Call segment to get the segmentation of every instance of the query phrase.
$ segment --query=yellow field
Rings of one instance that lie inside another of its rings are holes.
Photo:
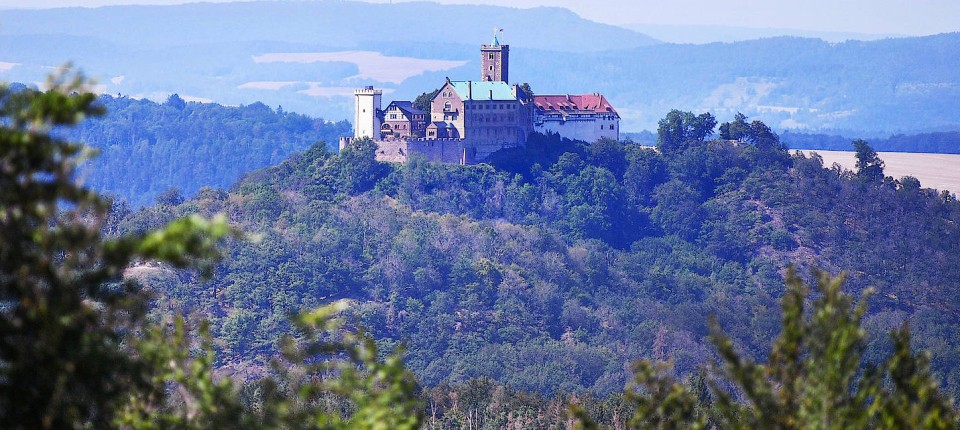
[[[885,162],[885,174],[898,179],[904,176],[913,176],[920,180],[921,184],[924,188],[932,188],[940,190],[948,190],[953,193],[960,193],[960,155],[947,154],[885,152],[878,152],[879,157]],[[823,157],[824,163],[827,167],[836,162],[847,169],[854,170],[856,161],[854,152],[844,151],[805,150],[800,151],[808,155],[814,151]]]

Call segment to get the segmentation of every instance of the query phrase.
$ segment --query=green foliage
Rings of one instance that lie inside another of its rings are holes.
[[[131,393],[128,400],[121,408],[116,419],[116,424],[123,428],[143,430],[178,429],[218,429],[241,428],[250,429],[265,428],[262,418],[247,411],[230,377],[214,377],[214,352],[212,342],[205,323],[200,328],[200,352],[196,355],[182,317],[176,317],[172,332],[160,326],[148,327],[143,335],[134,340],[134,349],[150,371],[150,383],[145,390]],[[275,405],[266,405],[259,413],[274,412]]]
[[[804,304],[811,299],[810,289],[791,268],[786,277],[786,293],[783,298],[782,331],[774,341],[767,364],[758,363],[738,352],[734,341],[715,324],[711,337],[724,367],[716,372],[711,388],[713,401],[697,395],[692,387],[681,384],[647,361],[642,361],[635,366],[635,376],[639,389],[628,389],[627,400],[635,405],[635,415],[629,424],[634,428],[706,428],[708,420],[714,420],[720,428],[755,429],[875,428],[880,429],[948,429],[960,425],[960,418],[950,400],[940,393],[923,356],[911,352],[907,329],[893,332],[894,354],[878,367],[863,364],[862,354],[865,348],[866,334],[862,327],[868,291],[855,306],[851,297],[842,292],[844,277],[832,278],[823,272],[815,271],[816,292],[808,312]],[[594,425],[584,413],[575,411],[584,427]]]
[[[275,375],[251,383],[249,387],[259,393],[252,403],[230,377],[215,376],[213,344],[204,324],[200,327],[200,354],[191,353],[192,346],[182,318],[177,318],[172,331],[152,328],[136,342],[135,348],[153,371],[150,390],[134,393],[116,421],[124,428],[149,430],[160,429],[358,429],[366,430],[417,429],[423,419],[422,405],[416,396],[418,386],[412,374],[404,368],[400,354],[393,354],[380,362],[378,349],[372,339],[362,333],[345,330],[343,320],[338,317],[349,305],[341,301],[296,316],[296,325],[303,335],[299,339],[288,338],[283,341],[283,359],[274,362]]]
[[[277,376],[263,378],[239,389],[232,378],[218,374],[213,345],[204,322],[200,324],[200,345],[191,340],[182,318],[176,317],[172,329],[148,323],[144,312],[150,296],[123,272],[142,273],[160,265],[198,269],[205,278],[212,274],[222,238],[239,236],[221,214],[210,219],[195,214],[175,220],[161,230],[147,228],[106,240],[102,231],[117,229],[108,211],[124,209],[74,182],[77,162],[84,147],[50,136],[52,128],[73,125],[85,116],[101,114],[92,94],[85,92],[84,78],[64,72],[50,79],[48,92],[0,89],[0,166],[0,282],[3,306],[0,316],[0,427],[15,429],[127,428],[138,429],[280,428],[291,429],[417,429],[422,419],[422,407],[416,399],[417,384],[397,353],[380,362],[378,346],[368,336],[346,330],[336,316],[347,307],[343,301],[299,316],[295,325],[301,337],[284,341],[284,361],[276,369]],[[200,196],[211,201],[222,201],[226,194],[207,189]],[[183,199],[166,199],[160,210],[172,211]],[[244,388],[252,388],[258,395],[245,396]]]
[[[159,291],[155,311],[159,316],[184,312],[211,316],[211,332],[218,340],[218,367],[256,368],[280,353],[275,341],[297,332],[285,317],[342,298],[357,302],[348,312],[387,350],[405,342],[407,364],[425,386],[460,385],[481,377],[517,390],[545,394],[590,390],[601,395],[621,391],[629,376],[621,364],[645,357],[672,359],[676,373],[687,376],[711,357],[707,316],[715,314],[745,356],[763,360],[779,328],[777,299],[783,294],[783,273],[788,262],[851,270],[847,283],[853,292],[877,285],[876,306],[863,319],[871,349],[863,360],[878,364],[893,344],[884,333],[906,321],[916,328],[916,346],[931,350],[931,366],[947,393],[960,393],[960,325],[944,309],[957,309],[960,240],[960,204],[949,195],[932,192],[909,180],[883,187],[866,187],[850,172],[824,167],[820,159],[788,154],[771,133],[769,142],[708,140],[669,154],[627,142],[590,144],[535,134],[527,147],[497,154],[492,165],[458,166],[415,161],[400,166],[375,162],[372,148],[333,154],[319,145],[276,166],[251,173],[228,192],[210,190],[177,206],[154,206],[135,211],[117,222],[117,232],[141,231],[190,214],[227,213],[260,241],[231,243],[211,280],[169,275],[146,284]]]
[[[294,372],[305,375],[294,380],[290,390],[308,402],[327,392],[351,401],[351,413],[344,415],[326,410],[322,404],[306,408],[294,414],[287,424],[296,427],[296,422],[305,422],[304,428],[383,430],[393,429],[406,430],[418,429],[423,419],[422,405],[415,396],[418,386],[413,374],[406,370],[399,353],[388,356],[383,362],[379,361],[378,349],[373,339],[360,332],[343,331],[343,321],[334,317],[348,308],[348,302],[341,301],[300,315],[295,320],[295,325],[306,337],[295,340],[287,338],[283,344],[285,362],[278,369],[287,376]],[[322,336],[328,333],[336,333],[340,336],[334,340],[326,340]],[[318,379],[309,375],[333,375]],[[333,356],[333,360],[322,359]]]
[[[884,177],[884,164],[878,155],[868,143],[860,138],[852,142],[855,151],[856,163],[856,172],[857,178],[866,183],[879,183],[883,181]]]
[[[721,139],[732,140],[743,140],[748,136],[750,129],[749,125],[746,121],[747,117],[739,111],[735,116],[734,121],[721,124],[719,128],[719,136]]]
[[[413,102],[413,107],[417,108],[426,114],[428,121],[430,120],[429,116],[431,111],[431,105],[432,101],[440,91],[439,88],[429,92],[425,92],[417,96]]]
[[[176,188],[184,196],[192,196],[202,187],[228,187],[243,175],[255,169],[279,163],[296,151],[302,151],[319,142],[335,145],[339,137],[350,134],[351,126],[347,121],[330,122],[317,118],[272,109],[261,103],[232,107],[209,103],[186,102],[177,95],[171,95],[165,103],[119,96],[101,95],[94,104],[106,110],[107,114],[90,121],[84,121],[69,129],[57,131],[65,138],[80,141],[99,151],[99,156],[85,161],[78,170],[89,188],[127,200],[134,207],[171,201],[169,191]]]
[[[86,92],[83,78],[64,71],[50,79],[48,92],[0,90],[0,111],[5,119],[0,128],[0,162],[4,167],[0,181],[0,275],[4,306],[0,318],[0,426],[7,428],[59,428],[104,427],[112,421],[114,409],[130,390],[137,390],[149,385],[140,372],[140,362],[124,348],[125,332],[135,329],[141,321],[144,297],[133,283],[120,280],[123,272],[134,259],[155,259],[186,267],[215,258],[214,244],[231,231],[223,219],[208,221],[197,218],[180,221],[149,235],[127,235],[111,241],[102,240],[100,229],[108,218],[109,201],[74,182],[77,160],[84,148],[49,135],[52,128],[73,125],[86,116],[102,114],[92,94]]]
[[[695,115],[690,112],[684,112],[677,110],[673,110],[658,123],[658,136],[657,147],[663,153],[669,155],[681,152],[688,148],[704,141],[708,136],[712,135],[717,123],[714,117],[709,113]]]

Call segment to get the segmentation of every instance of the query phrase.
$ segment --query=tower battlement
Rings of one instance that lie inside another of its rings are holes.
[[[355,95],[382,95],[382,90],[376,89],[372,86],[364,86],[366,87],[355,89],[354,92]]]
[[[502,45],[495,39],[494,44],[488,45],[481,45],[481,80],[491,82],[509,82],[509,45]]]

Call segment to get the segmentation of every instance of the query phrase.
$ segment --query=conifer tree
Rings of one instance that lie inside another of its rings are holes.
[[[905,328],[892,333],[895,351],[883,364],[873,367],[863,365],[862,358],[866,336],[861,324],[869,291],[855,304],[853,298],[842,291],[844,276],[832,277],[820,271],[814,273],[815,285],[812,289],[790,268],[786,277],[787,290],[783,300],[782,332],[774,341],[767,363],[757,363],[738,352],[732,340],[714,323],[712,339],[721,359],[721,367],[712,371],[710,396],[697,395],[695,388],[679,382],[667,372],[668,366],[642,361],[635,366],[636,385],[627,389],[627,398],[637,411],[629,423],[632,429],[708,428],[708,424],[724,429],[950,429],[960,427],[960,421],[951,400],[940,393],[929,369],[927,356],[911,351],[909,331]],[[600,428],[580,410],[573,408],[580,429]]]

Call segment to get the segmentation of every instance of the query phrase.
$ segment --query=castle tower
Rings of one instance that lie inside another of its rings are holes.
[[[481,45],[481,54],[482,58],[481,63],[482,71],[481,75],[482,81],[497,81],[508,82],[509,52],[509,45],[501,45],[495,32],[492,45]]]
[[[373,86],[366,86],[366,87],[355,90],[355,108],[354,127],[355,131],[354,136],[356,138],[369,137],[379,141],[382,122],[380,117],[382,90],[375,90]]]

